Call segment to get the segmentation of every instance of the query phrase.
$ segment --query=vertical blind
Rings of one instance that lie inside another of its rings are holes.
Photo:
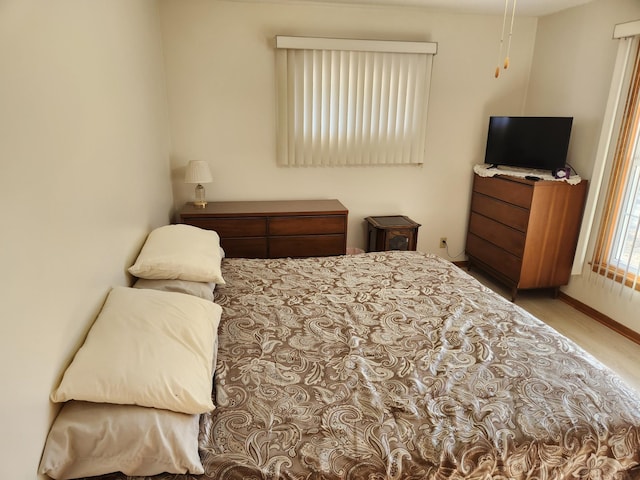
[[[589,255],[589,249],[593,253],[598,250],[593,248],[598,235],[595,231],[598,223],[598,217],[602,215],[602,190],[605,186],[607,177],[610,176],[613,162],[612,158],[621,120],[631,74],[633,67],[633,55],[636,50],[638,41],[640,37],[640,20],[619,24],[614,27],[613,37],[618,43],[618,51],[613,71],[608,100],[603,119],[602,126],[589,187],[580,234],[571,274],[580,274]],[[592,255],[590,259],[591,265],[599,260]]]
[[[634,289],[640,289],[638,279],[640,275],[640,150],[639,146],[640,130],[640,49],[636,40],[635,45],[635,54],[632,60],[632,74],[628,85],[625,106],[619,128],[607,194],[602,216],[599,234],[597,238],[592,261],[592,268],[597,272]]]
[[[277,36],[276,40],[278,104],[277,128],[278,164],[290,166],[404,164],[419,164],[424,162],[428,102],[432,60],[437,48],[436,43],[329,39]]]

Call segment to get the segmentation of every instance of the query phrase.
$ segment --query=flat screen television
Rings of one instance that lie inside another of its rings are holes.
[[[485,157],[485,163],[497,166],[501,165],[531,169],[548,170],[552,171],[565,168],[573,117],[526,117],[504,116],[490,116]]]

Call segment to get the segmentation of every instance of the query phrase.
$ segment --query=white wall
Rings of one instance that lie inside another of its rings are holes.
[[[0,414],[0,479],[34,480],[48,428],[56,411],[47,398],[96,315],[110,287],[130,283],[124,271],[131,264],[150,228],[168,222],[173,198],[170,185],[168,119],[157,6],[153,0],[58,0],[52,3],[33,0],[5,0],[0,3],[0,213],[0,267],[3,277],[0,293],[0,377],[3,381]]]
[[[593,167],[616,56],[618,42],[612,39],[614,24],[640,19],[640,2],[636,0],[598,0],[539,20],[526,113],[531,115],[544,113],[575,116],[568,160],[584,178],[590,179]],[[582,275],[573,276],[568,286],[562,289],[569,295],[633,330],[640,333],[640,293],[633,293],[590,272],[586,262]],[[587,255],[588,260],[592,254],[592,244]],[[600,193],[606,192],[606,182]]]
[[[454,15],[410,8],[291,4],[197,0],[160,0],[173,145],[172,162],[176,208],[191,199],[191,188],[182,183],[185,165],[192,159],[209,161],[215,181],[207,187],[208,200],[339,198],[350,211],[348,245],[364,247],[364,217],[371,215],[405,214],[423,225],[419,230],[418,249],[445,255],[438,247],[438,237],[448,236],[451,253],[460,253],[464,247],[473,164],[483,162],[488,117],[492,114],[522,114],[537,22],[532,18],[516,18],[509,71],[494,80],[502,22],[502,16]],[[277,167],[275,156],[275,129],[274,38],[276,34],[438,41],[438,53],[434,61],[429,116],[427,157],[423,166],[361,167]]]

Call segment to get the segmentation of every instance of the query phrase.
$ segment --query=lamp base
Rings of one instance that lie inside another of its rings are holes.
[[[195,188],[195,200],[193,203],[194,206],[198,208],[205,208],[207,204],[207,202],[205,198],[205,189],[202,184],[198,184]]]

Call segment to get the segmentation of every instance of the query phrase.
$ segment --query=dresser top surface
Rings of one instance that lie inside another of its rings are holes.
[[[335,199],[324,199],[320,200],[280,200],[258,201],[238,201],[210,202],[204,207],[197,207],[190,203],[183,206],[179,213],[183,216],[224,215],[260,215],[315,214],[319,213],[334,214],[347,214],[348,210],[342,203]]]

